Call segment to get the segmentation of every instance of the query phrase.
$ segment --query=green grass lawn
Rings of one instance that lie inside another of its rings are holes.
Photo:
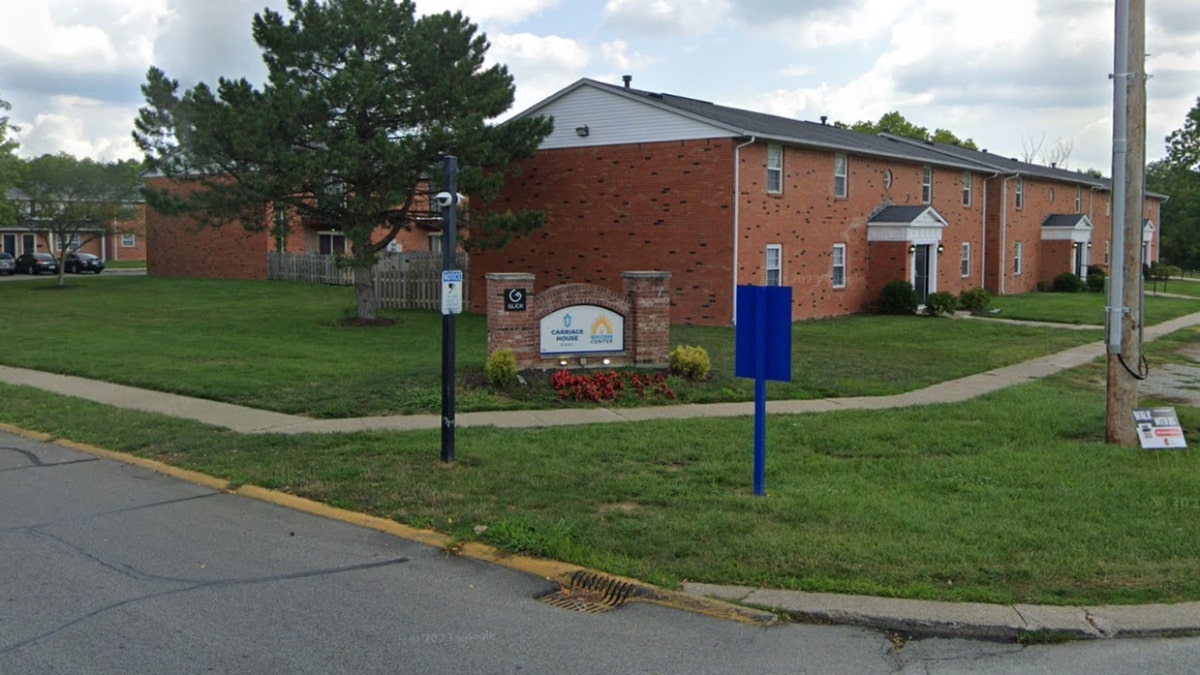
[[[1105,445],[1102,368],[1093,366],[963,403],[897,410],[772,416],[767,423],[767,497],[752,496],[752,422],[751,418],[648,422],[547,429],[466,428],[457,432],[457,464],[447,467],[438,462],[439,432],[245,436],[175,419],[106,407],[21,387],[0,386],[0,421],[173,463],[236,482],[256,484],[518,551],[560,559],[672,587],[682,580],[961,601],[1085,604],[1200,600],[1200,468],[1195,451],[1151,452]],[[1200,411],[1180,407],[1181,419],[1193,443],[1200,433]]]
[[[1000,310],[994,318],[1102,326],[1105,322],[1105,294],[1083,292],[1079,293],[1034,293],[994,297],[991,308]],[[1185,315],[1200,311],[1200,306],[1192,300],[1150,295],[1147,290],[1144,306],[1147,325],[1152,325]],[[1172,283],[1171,293],[1177,292],[1175,286],[1182,286],[1189,282]],[[1200,298],[1200,282],[1198,284],[1196,296]]]
[[[338,325],[353,309],[352,289],[300,283],[187,280],[137,277],[103,279],[70,277],[63,290],[52,290],[53,283],[38,281],[0,285],[0,305],[24,320],[0,322],[0,363],[71,374],[285,412],[324,417],[436,412],[440,407],[440,314],[426,311],[386,312],[397,324],[379,328],[349,328]],[[1078,332],[994,322],[906,317],[856,316],[794,324],[792,382],[768,384],[769,399],[793,399],[894,394],[1006,365],[1101,338],[1099,332]],[[479,315],[462,315],[457,319],[458,411],[561,407],[544,374],[529,373],[529,386],[492,393],[481,375],[486,353],[486,319]],[[745,401],[753,399],[753,381],[733,377],[733,328],[674,326],[671,344],[705,346],[713,363],[712,378],[699,384],[672,377],[671,384],[681,402]],[[663,404],[668,400],[628,400],[622,404]]]
[[[698,419],[541,429],[468,428],[457,431],[457,464],[439,464],[439,432],[244,436],[187,421],[103,406],[22,387],[0,386],[0,421],[307,497],[518,551],[544,555],[670,586],[684,580],[951,600],[1087,604],[1200,600],[1200,472],[1194,452],[1150,452],[1104,445],[1103,366],[1097,364],[959,404],[896,410],[772,416],[767,424],[767,497],[752,496],[752,419]],[[299,284],[116,278],[71,280],[64,291],[47,290],[44,282],[0,284],[0,305],[23,320],[0,323],[0,361],[319,415],[437,409],[439,314],[395,312],[396,326],[370,329],[339,327],[353,304],[349,289]],[[863,316],[795,324],[793,381],[771,395],[851,395],[900,391],[1099,339],[1099,332],[1038,328],[996,321]],[[731,377],[733,335],[731,329],[674,327],[672,343],[704,345],[717,373],[707,384],[675,383],[689,400],[734,399],[749,393],[749,384]],[[484,317],[462,316],[458,323],[460,376],[467,381],[483,366]],[[1149,345],[1152,366],[1200,343],[1200,331],[1186,329]],[[475,387],[464,398],[476,407],[533,405],[554,399],[505,397]],[[1087,295],[1044,294],[1015,301],[1057,304],[1064,315]],[[1178,409],[1187,435],[1200,438],[1200,410]],[[1151,314],[1188,313],[1191,302],[1161,300]]]

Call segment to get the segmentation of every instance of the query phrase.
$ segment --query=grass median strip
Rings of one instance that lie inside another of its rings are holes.
[[[520,552],[537,554],[671,587],[681,580],[966,601],[1090,604],[1199,600],[1200,474],[1193,452],[1152,453],[1103,445],[1103,394],[1095,388],[1100,369],[1092,367],[962,403],[901,410],[772,417],[768,424],[767,498],[751,496],[752,421],[748,419],[660,421],[563,429],[463,429],[458,433],[458,464],[438,464],[438,432],[248,437],[158,416],[109,408],[20,387],[0,386],[3,421],[197,470],[241,484],[258,485]],[[1200,411],[1179,409],[1189,436],[1200,434]]]

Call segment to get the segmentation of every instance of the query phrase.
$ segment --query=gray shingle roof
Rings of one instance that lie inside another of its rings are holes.
[[[1034,164],[984,151],[971,150],[960,146],[936,143],[887,134],[872,135],[840,128],[828,124],[811,122],[714,104],[710,102],[664,93],[657,93],[585,79],[565,91],[584,85],[640,99],[730,128],[742,135],[831,150],[981,172],[1026,176],[1058,181],[1098,189],[1111,190],[1111,180],[1076,171]],[[1155,192],[1147,196],[1164,197]]]
[[[1080,225],[1081,222],[1090,220],[1083,214],[1052,214],[1046,218],[1042,225],[1045,228],[1074,228]]]
[[[908,206],[891,205],[883,209],[869,219],[869,222],[884,223],[907,223],[913,221],[932,208],[930,205]]]

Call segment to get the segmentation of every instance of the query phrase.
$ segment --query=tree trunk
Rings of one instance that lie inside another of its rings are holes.
[[[373,279],[373,266],[368,267],[363,265],[361,261],[357,261],[354,270],[354,282],[356,302],[357,318],[362,321],[375,321],[378,317],[379,301],[375,289]]]

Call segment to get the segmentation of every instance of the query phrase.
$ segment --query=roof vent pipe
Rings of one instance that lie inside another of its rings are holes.
[[[824,115],[823,115],[821,116],[820,117],[820,121],[822,125],[826,125],[828,117]]]
[[[626,89],[630,89],[631,87],[632,75],[622,75],[623,84]]]

